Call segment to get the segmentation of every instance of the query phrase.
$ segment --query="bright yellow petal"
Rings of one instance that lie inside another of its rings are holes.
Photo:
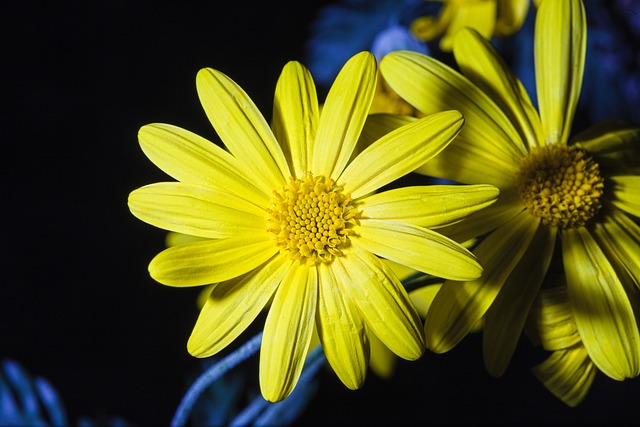
[[[471,29],[463,29],[455,36],[454,51],[456,61],[463,74],[467,77],[493,99],[516,128],[523,144],[528,149],[539,146],[543,139],[539,116],[522,85],[489,42],[478,33]]]
[[[461,143],[460,137],[467,143],[475,145],[479,151],[487,151],[498,160],[495,166],[508,170],[515,170],[523,153],[519,135],[508,118],[492,100],[468,79],[456,71],[435,59],[419,53],[406,51],[396,51],[385,56],[381,62],[381,71],[388,83],[400,96],[425,114],[452,109],[461,111],[465,119],[465,125],[454,145]],[[464,169],[464,163],[457,166]]]
[[[542,226],[538,228],[534,237],[521,260],[511,273],[485,315],[484,321],[483,344],[483,352],[485,367],[490,374],[496,377],[502,376],[506,370],[517,345],[534,301],[549,267],[554,250],[556,238],[556,228]]]
[[[442,285],[443,284],[435,284],[422,287],[410,292],[409,295],[417,310],[421,317],[425,318],[429,309],[431,305]]]
[[[340,292],[345,292],[358,307],[369,329],[373,333],[393,352],[400,357],[409,360],[416,360],[424,353],[424,341],[420,318],[412,304],[404,288],[389,268],[379,259],[370,253],[354,246],[345,257],[337,257],[332,265],[337,281],[341,284]]]
[[[403,176],[419,167],[441,151],[455,138],[463,124],[462,115],[456,111],[445,111],[415,121],[391,132],[374,143],[357,156],[347,167],[337,181],[352,198],[356,199],[374,191],[398,178]]]
[[[369,114],[363,128],[354,153],[357,155],[373,143],[388,133],[404,125],[412,122],[416,120],[415,117],[396,114],[374,113],[376,114]],[[354,159],[356,156],[352,156]]]
[[[400,221],[428,228],[436,228],[454,224],[462,220],[471,214],[492,204],[497,200],[500,191],[495,187],[488,185],[465,186],[461,185],[433,185],[430,186],[404,187],[383,192],[358,200],[357,207],[362,213],[361,218],[371,219]]]
[[[624,286],[619,279],[618,275],[590,233],[585,228],[565,229],[562,235],[563,257],[567,280],[568,293],[574,308],[575,320],[584,345],[596,366],[611,378],[621,380],[637,376],[640,372],[640,335],[634,311]]]
[[[262,267],[255,270],[243,277],[241,281],[232,280],[215,285],[206,299],[188,342],[187,346],[189,353],[196,357],[208,357],[217,353],[228,346],[232,342],[251,324],[269,301],[288,270],[291,263],[287,256],[276,256]]]
[[[260,388],[265,399],[272,402],[277,402],[287,397],[295,386],[301,373],[315,326],[314,319],[316,312],[318,296],[318,280],[316,268],[293,263],[277,290],[267,316],[262,340],[260,356]]]
[[[239,276],[256,268],[273,256],[279,250],[266,232],[254,235],[243,235],[217,240],[210,240],[195,242],[169,248],[158,254],[149,265],[150,275],[156,280],[164,285],[181,287],[190,286],[197,286],[220,282]]]
[[[259,205],[267,205],[271,197],[271,190],[260,189],[248,180],[239,161],[226,151],[207,140],[188,131],[175,126],[164,124],[143,125],[138,134],[139,141],[143,151],[150,160],[167,174],[179,181],[209,187],[220,188]]]
[[[569,406],[574,407],[581,403],[586,396],[593,382],[597,371],[588,354],[583,346],[576,346],[571,349],[556,351],[546,360],[542,364],[535,366],[532,370],[537,379],[542,382],[547,389],[555,396]]]
[[[564,0],[562,1],[543,1],[538,8],[535,27],[535,58],[536,82],[541,120],[546,143],[558,143],[566,144],[571,131],[571,127],[581,88],[586,50],[586,21],[584,7],[581,0]]]
[[[321,113],[312,156],[311,172],[315,175],[322,175],[336,179],[341,173],[349,160],[357,142],[375,93],[376,79],[376,60],[370,52],[362,52],[352,57],[343,67],[329,91]]]
[[[461,245],[438,233],[424,228],[398,222],[379,220],[366,220],[359,220],[360,225],[356,230],[358,237],[351,239],[356,243],[372,253],[434,276],[456,280],[469,280],[477,278],[482,274],[482,268],[473,254]]]
[[[440,48],[444,51],[451,51],[454,44],[454,39],[458,32],[465,28],[473,28],[486,38],[490,38],[494,32],[497,12],[496,7],[496,0],[492,1],[479,1],[465,2],[458,5],[445,34],[440,42]]]
[[[317,329],[322,345],[327,360],[341,381],[349,388],[353,390],[361,387],[365,380],[369,358],[369,341],[364,322],[357,308],[351,300],[348,294],[340,291],[343,284],[339,283],[336,279],[331,265],[322,263],[318,265],[319,275],[319,287],[318,310],[316,317]]]
[[[513,34],[521,28],[526,18],[529,8],[530,0],[498,0],[498,7],[499,13],[495,28],[494,34],[497,36],[507,36]]]
[[[304,178],[310,169],[312,152],[319,118],[319,110],[316,89],[311,75],[307,69],[297,62],[291,61],[284,67],[276,88],[273,110],[273,131],[276,138],[282,145],[285,155],[290,161],[289,167],[295,174],[295,178]]]
[[[613,176],[609,178],[609,182],[613,184],[611,190],[614,196],[611,201],[618,208],[630,214],[640,218],[640,176],[634,175],[627,175],[625,176]]]
[[[528,212],[523,212],[509,222],[486,237],[474,251],[484,269],[483,276],[476,280],[464,282],[446,281],[438,293],[427,314],[425,329],[428,348],[437,353],[442,353],[450,350],[456,345],[475,327],[494,301],[510,274],[521,260],[534,236],[539,224]]]
[[[598,244],[605,253],[610,261],[617,264],[620,268],[625,270],[630,276],[629,281],[633,282],[635,286],[640,287],[640,226],[619,210],[612,208],[605,217],[603,221],[596,224],[594,228],[594,237],[598,240]]]
[[[264,118],[251,99],[237,84],[224,74],[214,69],[207,68],[199,71],[196,78],[196,84],[199,97],[207,116],[226,147],[241,163],[244,173],[258,183],[270,194],[273,189],[279,189],[284,187],[291,173],[281,148]]]
[[[640,156],[640,144],[636,143],[640,140],[640,128],[621,121],[606,121],[597,124],[580,133],[573,138],[571,142],[577,147],[586,150],[589,154],[594,155],[595,159],[601,168],[609,168],[614,171],[631,171],[636,174],[640,174],[640,166],[637,160]]]
[[[538,304],[535,308],[533,312],[540,340],[543,348],[550,351],[566,349],[582,342],[574,318],[572,307],[567,295],[566,286],[557,286],[555,287],[542,289],[539,294]]]
[[[129,208],[134,216],[150,224],[163,229],[206,238],[223,238],[247,233],[258,234],[267,229],[267,224],[265,220],[266,214],[264,210],[232,194],[212,188],[208,188],[182,183],[168,182],[170,183],[156,183],[139,188],[130,194],[128,202]]]

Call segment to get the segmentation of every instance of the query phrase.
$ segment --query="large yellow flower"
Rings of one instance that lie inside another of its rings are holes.
[[[536,79],[540,112],[536,111],[523,88],[486,39],[469,29],[459,31],[455,39],[453,52],[463,75],[431,58],[411,52],[395,52],[382,59],[381,72],[398,94],[424,113],[454,108],[463,112],[466,122],[457,140],[419,172],[468,184],[492,183],[501,189],[501,198],[496,204],[444,232],[460,241],[489,233],[474,251],[486,270],[481,279],[461,282],[445,281],[425,321],[427,346],[437,352],[449,351],[484,317],[483,347],[485,364],[491,374],[498,376],[505,371],[520,335],[526,317],[548,269],[557,242],[563,259],[569,296],[582,342],[596,366],[608,376],[620,380],[640,373],[640,336],[637,324],[640,276],[640,228],[629,216],[640,217],[640,130],[620,123],[601,124],[568,140],[582,81],[585,54],[586,30],[584,6],[580,0],[540,1],[535,28]]]
[[[384,135],[352,159],[372,100],[376,82],[376,61],[369,52],[355,55],[341,71],[329,92],[321,114],[313,81],[307,69],[295,61],[285,65],[276,88],[272,129],[244,91],[224,74],[212,69],[200,70],[195,83],[206,114],[228,151],[186,130],[166,124],[145,125],[139,132],[140,145],[149,159],[178,182],[155,183],[133,191],[129,199],[130,210],[137,218],[164,229],[208,239],[171,247],[158,254],[149,265],[150,276],[165,285],[182,287],[215,284],[186,345],[191,355],[207,358],[228,346],[269,303],[260,354],[260,386],[265,399],[279,401],[291,392],[299,377],[315,327],[328,360],[340,379],[350,388],[358,388],[364,380],[369,356],[368,333],[372,333],[402,359],[418,359],[425,349],[421,321],[400,281],[379,257],[383,257],[433,275],[460,280],[476,278],[482,273],[480,265],[467,249],[428,228],[450,224],[495,201],[499,192],[494,186],[452,187],[406,187],[370,195],[374,191],[415,169],[444,149],[458,133],[464,121],[458,111],[441,112]]]
[[[530,0],[436,0],[443,3],[438,17],[426,16],[417,18],[411,25],[411,30],[416,37],[422,40],[429,41],[441,35],[440,48],[444,51],[451,51],[453,44],[453,38],[458,30],[467,27],[475,29],[486,38],[494,36],[505,36],[513,34],[522,26],[528,12]]]

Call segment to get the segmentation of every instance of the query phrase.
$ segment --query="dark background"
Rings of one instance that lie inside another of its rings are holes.
[[[167,178],[141,154],[136,135],[140,126],[153,122],[173,123],[216,141],[216,137],[199,104],[195,88],[196,71],[208,65],[227,73],[249,93],[268,119],[271,114],[272,93],[281,68],[288,59],[304,60],[304,43],[309,34],[309,25],[324,1],[226,2],[212,0],[197,4],[189,2],[37,2],[7,3],[2,19],[2,136],[2,257],[0,305],[0,357],[18,361],[32,373],[49,379],[63,399],[72,425],[81,415],[99,419],[115,415],[138,425],[167,425],[199,362],[186,352],[186,342],[196,317],[195,289],[173,289],[156,284],[147,274],[147,262],[164,247],[164,233],[132,217],[126,205],[128,193],[139,186]],[[394,380],[385,381],[370,375],[362,391],[350,392],[329,372],[322,373],[318,392],[299,424],[406,424],[415,420],[420,424],[618,424],[636,419],[639,413],[640,382],[632,380],[618,383],[599,374],[588,397],[577,409],[570,409],[545,390],[530,373],[529,368],[545,358],[524,340],[507,374],[501,379],[491,378],[482,368],[480,336],[471,336],[446,355],[427,354],[418,362],[400,362]]]

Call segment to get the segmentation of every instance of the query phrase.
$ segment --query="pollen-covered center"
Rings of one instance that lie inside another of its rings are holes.
[[[268,211],[268,230],[275,238],[277,245],[281,247],[281,252],[288,252],[292,259],[311,264],[318,262],[331,262],[334,256],[341,255],[343,249],[349,245],[349,237],[356,213],[355,209],[350,205],[351,200],[350,195],[342,193],[342,188],[335,185],[334,181],[321,176],[315,177],[309,172],[304,180],[291,177],[288,186],[281,191],[275,191],[271,207]]]
[[[600,175],[598,164],[582,150],[558,144],[553,144],[533,150],[522,162],[519,170],[520,196],[530,213],[541,218],[544,224],[566,228],[570,228],[585,225],[587,221],[597,213],[601,207],[600,199],[603,193],[604,182]]]

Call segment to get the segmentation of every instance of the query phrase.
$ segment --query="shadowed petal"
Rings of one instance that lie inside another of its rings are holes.
[[[611,190],[614,196],[611,201],[616,207],[637,217],[640,217],[640,176],[632,175],[625,176],[613,176],[608,179],[613,185]]]

